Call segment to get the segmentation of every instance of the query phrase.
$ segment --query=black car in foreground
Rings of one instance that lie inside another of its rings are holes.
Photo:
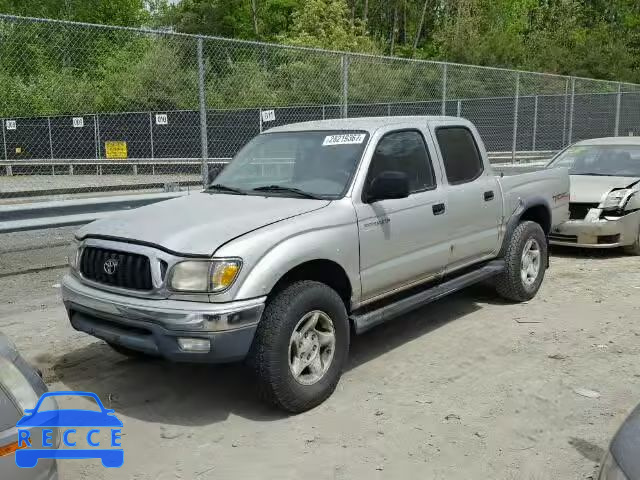
[[[640,480],[640,405],[638,405],[626,419],[612,440],[609,450],[603,462],[598,479],[601,480]]]

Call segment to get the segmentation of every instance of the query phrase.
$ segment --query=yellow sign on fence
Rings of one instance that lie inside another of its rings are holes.
[[[128,157],[127,145],[126,141],[105,141],[105,154],[107,159],[127,159]]]

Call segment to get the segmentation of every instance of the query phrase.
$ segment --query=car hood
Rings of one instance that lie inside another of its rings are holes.
[[[80,229],[77,235],[80,239],[95,236],[129,240],[156,245],[173,252],[210,256],[222,245],[235,238],[264,226],[325,207],[330,201],[274,196],[270,197],[247,195],[238,195],[201,192],[178,198],[157,203],[121,213],[92,223]]]
[[[640,180],[640,177],[614,176],[599,176],[577,175],[570,175],[571,184],[570,191],[570,201],[577,203],[599,203],[603,195],[613,188],[624,188]]]

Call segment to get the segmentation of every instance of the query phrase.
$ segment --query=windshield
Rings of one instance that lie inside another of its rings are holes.
[[[300,131],[266,134],[257,136],[244,147],[212,183],[208,190],[226,193],[283,196],[301,196],[309,198],[335,199],[344,196],[367,143],[368,133],[359,131]]]
[[[573,146],[567,149],[549,164],[549,168],[562,167],[568,168],[571,175],[590,175],[619,176],[640,177],[640,146],[632,146],[619,145],[613,146],[595,145],[593,146]]]

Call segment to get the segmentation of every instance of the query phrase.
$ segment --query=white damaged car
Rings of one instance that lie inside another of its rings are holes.
[[[554,227],[550,233],[551,244],[592,248],[608,248],[623,247],[629,254],[640,255],[640,137],[616,137],[585,140],[572,145],[559,154],[548,164],[547,168],[563,167],[569,169],[571,183],[570,190],[570,220]]]

